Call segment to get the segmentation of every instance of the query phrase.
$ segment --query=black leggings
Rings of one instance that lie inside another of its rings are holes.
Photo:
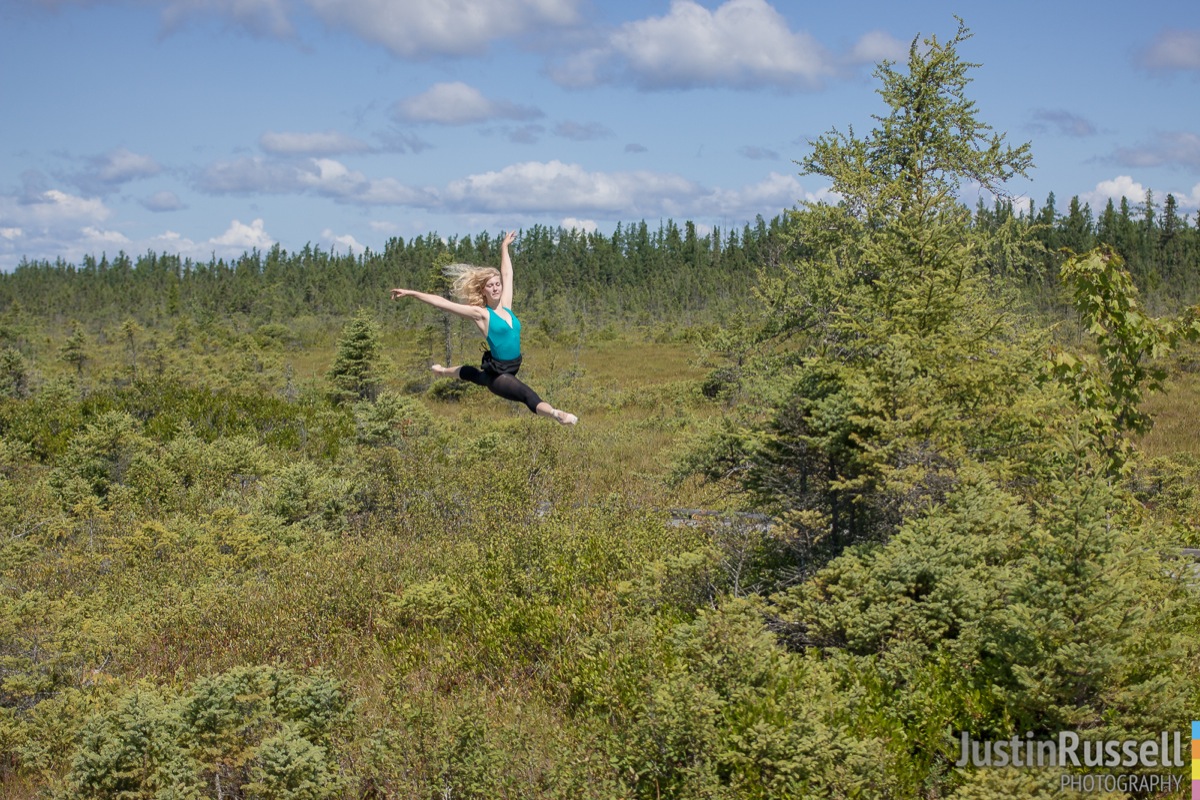
[[[490,352],[485,352],[481,368],[465,365],[459,368],[459,378],[483,386],[496,395],[512,401],[524,403],[532,413],[537,413],[537,406],[543,401],[535,392],[516,377],[521,361],[520,357],[511,361],[492,360]]]

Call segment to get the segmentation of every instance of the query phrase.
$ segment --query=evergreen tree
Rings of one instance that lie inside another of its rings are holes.
[[[61,359],[75,368],[77,376],[81,377],[84,366],[89,359],[87,348],[87,340],[81,325],[75,321],[71,327],[71,331],[66,341],[60,350]]]
[[[757,335],[764,344],[782,343],[758,369],[772,375],[773,418],[752,424],[733,452],[725,451],[710,466],[710,475],[732,469],[744,488],[790,523],[801,569],[809,569],[852,543],[888,537],[905,513],[939,496],[954,463],[972,449],[995,446],[978,420],[1003,418],[1011,401],[1011,375],[1030,354],[1009,346],[1016,337],[1015,320],[997,301],[983,260],[993,237],[971,230],[971,213],[957,201],[959,184],[970,180],[999,195],[1004,181],[1030,167],[1028,145],[1012,147],[980,120],[965,92],[970,67],[956,52],[970,34],[962,27],[950,42],[913,42],[905,72],[886,62],[877,71],[887,111],[867,139],[834,131],[819,138],[803,164],[806,171],[828,177],[842,201],[839,205],[809,204],[794,219],[796,235],[815,251],[812,257],[763,274],[760,287],[769,317]],[[798,351],[791,341],[807,336],[808,346]]]
[[[12,347],[5,347],[0,352],[0,396],[16,399],[22,399],[28,396],[30,391],[30,377],[28,363],[20,351]]]
[[[332,399],[339,404],[364,400],[375,401],[382,381],[382,363],[380,334],[378,325],[367,311],[360,311],[344,328],[338,343],[334,361],[327,376],[332,387],[330,393]]]

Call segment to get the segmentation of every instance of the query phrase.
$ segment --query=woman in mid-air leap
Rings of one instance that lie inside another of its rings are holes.
[[[522,360],[520,346],[520,323],[511,308],[513,285],[513,270],[508,248],[517,236],[510,230],[501,240],[501,266],[499,271],[492,267],[479,267],[462,264],[451,265],[446,271],[453,279],[453,293],[464,303],[457,303],[436,295],[400,288],[391,289],[392,300],[410,296],[428,304],[474,322],[486,340],[489,348],[484,352],[480,369],[467,365],[449,368],[436,363],[432,368],[437,375],[459,378],[483,386],[503,398],[523,403],[535,414],[552,418],[565,425],[575,425],[577,416],[555,408],[541,399],[535,392],[516,377]]]

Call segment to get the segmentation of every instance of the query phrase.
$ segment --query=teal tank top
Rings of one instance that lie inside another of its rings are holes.
[[[520,322],[510,308],[505,308],[512,320],[511,326],[489,306],[489,325],[486,339],[493,358],[499,360],[514,360],[520,357]]]

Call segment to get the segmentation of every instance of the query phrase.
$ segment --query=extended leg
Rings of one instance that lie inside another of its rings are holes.
[[[564,411],[556,409],[548,403],[544,401],[529,387],[514,376],[505,374],[497,376],[488,387],[492,392],[508,399],[524,403],[534,413],[540,416],[549,417],[565,425],[574,425],[577,421],[577,417]]]
[[[488,385],[489,390],[501,397],[512,401],[524,403],[533,413],[537,413],[538,406],[543,403],[540,397],[529,387],[513,375],[505,374],[498,374]]]
[[[478,368],[468,365],[463,365],[458,367],[448,368],[435,365],[433,367],[434,372],[445,377],[455,377],[482,386],[490,388],[488,374]]]

